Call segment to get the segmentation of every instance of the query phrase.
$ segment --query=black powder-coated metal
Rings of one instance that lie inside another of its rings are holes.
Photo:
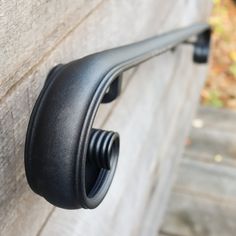
[[[194,45],[194,61],[200,63],[206,63],[209,52],[210,30],[207,24],[202,23],[177,30],[139,42],[93,54],[64,65],[59,65],[50,72],[43,88],[35,104],[28,127],[25,148],[25,169],[28,182],[33,191],[42,196],[53,205],[67,209],[88,208],[95,208],[101,203],[107,192],[114,176],[119,154],[119,137],[118,133],[111,131],[97,130],[92,128],[93,123],[96,113],[101,102],[109,102],[115,99],[120,93],[121,76],[124,71],[166,51],[175,47],[193,35],[198,35],[197,41]]]

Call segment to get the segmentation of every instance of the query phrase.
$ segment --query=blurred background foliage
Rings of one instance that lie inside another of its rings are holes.
[[[211,63],[207,81],[201,95],[201,100],[203,104],[212,106],[217,107],[224,107],[236,110],[236,0],[213,0],[214,8],[213,6],[212,14],[209,20],[213,30],[212,41],[212,48]]]

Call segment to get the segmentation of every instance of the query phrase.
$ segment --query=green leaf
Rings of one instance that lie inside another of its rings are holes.
[[[229,71],[236,79],[236,63],[234,63],[229,67]]]
[[[222,100],[221,100],[218,92],[216,91],[211,91],[209,95],[210,95],[209,99],[207,103],[208,105],[218,108],[224,107],[222,106],[224,105]]]

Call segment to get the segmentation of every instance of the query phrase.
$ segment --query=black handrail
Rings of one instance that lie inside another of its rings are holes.
[[[92,128],[93,123],[96,113],[101,102],[110,102],[118,96],[120,92],[121,75],[124,71],[168,50],[175,48],[178,44],[183,43],[193,35],[197,35],[197,39],[194,44],[194,53],[193,60],[198,63],[206,63],[208,58],[210,38],[210,29],[208,24],[197,24],[192,26],[177,30],[139,42],[93,54],[67,64],[55,67],[49,74],[32,112],[28,128],[25,147],[25,166],[27,179],[32,190],[44,197],[53,204],[60,207],[69,209],[84,208],[94,208],[100,204],[107,192],[114,176],[119,153],[119,134],[112,131],[97,130]]]

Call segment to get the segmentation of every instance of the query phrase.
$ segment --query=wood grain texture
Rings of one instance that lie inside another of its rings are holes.
[[[45,55],[49,53],[59,43],[79,24],[103,1],[101,0],[88,0],[90,1],[80,0],[76,1],[72,0],[63,1],[59,0],[40,0],[36,1],[16,0],[11,1],[0,1],[0,26],[1,24],[0,34],[0,99],[30,70],[34,70],[33,67],[44,60]]]
[[[218,130],[210,129],[206,127],[204,127],[200,129],[195,129],[195,133],[193,131],[189,138],[189,145],[187,145],[186,149],[186,153],[190,156],[198,156],[198,157],[206,160],[207,161],[214,161],[215,156],[221,156],[226,162],[228,161],[231,166],[232,162],[232,161],[229,160],[236,157],[236,146],[235,148],[236,137],[234,133],[232,132],[223,132]]]
[[[161,231],[167,235],[199,236],[204,235],[213,236],[221,236],[219,235],[231,236],[235,235],[236,203],[236,194],[235,179],[236,181],[235,167],[231,167],[214,163],[208,163],[197,160],[190,160],[184,158],[179,168],[177,181],[175,184],[173,192],[169,201],[169,207]]]
[[[230,132],[235,134],[236,132],[235,122],[236,118],[236,112],[232,110],[228,110],[223,108],[221,109],[215,108],[208,106],[200,106],[196,115],[196,119],[201,119],[203,123],[203,127],[205,127],[209,129],[221,131],[223,133],[225,133]]]
[[[114,129],[122,134],[122,151],[118,171],[106,201],[101,207],[94,211],[73,211],[53,210],[52,206],[29,190],[25,178],[23,162],[23,155],[25,134],[30,113],[48,72],[53,65],[66,62],[100,50],[136,41],[172,29],[206,19],[210,4],[204,0],[192,1],[165,1],[155,0],[119,1],[111,0],[97,1],[77,1],[75,6],[70,1],[56,4],[52,1],[27,2],[21,1],[16,2],[18,6],[14,11],[14,2],[0,2],[4,15],[0,17],[5,23],[0,35],[6,34],[9,39],[15,32],[22,37],[13,41],[0,38],[1,50],[1,64],[0,101],[0,230],[3,235],[34,235],[38,234],[49,235],[56,221],[69,223],[63,227],[56,228],[58,234],[63,231],[66,235],[81,234],[87,228],[86,235],[92,235],[96,232],[101,235],[108,234],[112,230],[123,235],[139,234],[143,216],[148,210],[148,203],[153,191],[157,191],[159,195],[155,205],[162,205],[167,195],[170,184],[168,179],[171,174],[172,158],[177,158],[185,135],[181,127],[185,127],[193,109],[205,72],[205,68],[193,66],[191,60],[191,48],[179,48],[174,54],[170,53],[145,64],[139,68],[125,73],[125,78],[130,78],[130,82],[124,82],[124,93],[119,100],[109,105],[102,105],[95,126]],[[31,12],[27,7],[43,18],[30,20],[32,27],[27,25]],[[176,123],[180,116],[180,110],[186,112],[182,125]],[[53,24],[49,23],[52,12],[58,11],[57,19]],[[89,229],[90,220],[97,214],[97,223]],[[175,148],[170,152],[169,147],[174,145],[176,136],[180,136]],[[26,22],[26,29],[22,28],[20,22]],[[161,195],[165,185],[169,186]],[[184,102],[187,96],[192,98]],[[143,163],[144,156],[148,161]],[[13,25],[9,19],[17,23]],[[158,227],[159,219],[154,227]],[[155,188],[156,184],[163,187]],[[151,205],[155,204],[153,197]],[[125,192],[131,193],[126,196]],[[141,92],[145,95],[140,96]]]
[[[235,126],[236,114],[235,112],[222,109],[219,110],[215,108],[201,107],[198,112],[193,122],[192,132],[190,133],[189,138],[189,143],[186,147],[185,153],[189,158],[196,159],[207,162],[215,162],[215,157],[219,156],[223,160],[218,164],[222,164],[221,162],[229,166],[236,166],[236,149],[235,145],[236,141]],[[194,122],[200,122],[200,127],[195,127]]]
[[[217,109],[205,107],[200,107],[194,121],[201,120],[202,127],[194,125],[191,130],[190,137],[205,137],[202,139],[194,139],[191,144],[185,150],[184,157],[178,170],[178,176],[176,181],[169,201],[167,213],[165,217],[163,226],[161,228],[161,235],[172,236],[172,235],[195,236],[203,236],[201,235],[215,236],[222,235],[231,236],[235,236],[236,202],[236,190],[235,183],[236,177],[235,166],[235,156],[230,151],[230,145],[226,145],[229,141],[227,134],[230,133],[234,139],[236,134],[230,131],[234,129],[235,123],[235,112],[222,109]],[[222,159],[217,161],[212,158],[212,153],[215,147],[217,152],[220,145],[222,153],[228,153],[228,156],[222,154]],[[221,131],[221,138],[215,138],[214,132],[209,136],[204,134],[206,129],[209,131]],[[195,144],[205,142],[207,147],[204,153],[202,147]],[[208,144],[211,139],[211,145]]]
[[[170,207],[173,209],[169,212],[172,216],[168,220],[168,221],[162,230],[160,235],[173,236],[173,235],[190,236],[200,236],[204,235],[213,236],[234,236],[236,228],[235,225],[236,213],[235,215],[236,209],[235,205],[225,205],[218,202],[211,201],[207,198],[195,197],[187,194],[181,193],[173,193],[173,199],[174,197],[176,202],[170,203]],[[175,206],[172,204],[175,203]],[[194,214],[191,213],[194,212]]]
[[[226,166],[222,164],[221,166],[216,163],[205,163],[198,160],[190,160],[186,157],[182,162],[179,169],[178,173],[179,173],[174,189],[176,191],[189,193],[193,195],[198,195],[204,197],[204,196],[210,200],[229,205],[236,205],[236,191],[235,182],[236,178],[235,167]],[[185,177],[188,176],[188,178]]]

